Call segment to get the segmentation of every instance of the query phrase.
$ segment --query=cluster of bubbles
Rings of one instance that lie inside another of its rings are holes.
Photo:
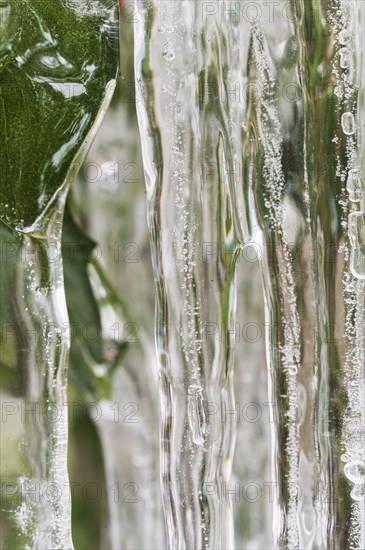
[[[351,255],[350,266],[352,274],[356,279],[365,279],[365,272],[364,267],[365,263],[364,252],[361,246],[361,236],[364,226],[365,216],[361,209],[360,203],[364,196],[364,184],[358,166],[349,170],[346,186],[349,200],[352,205],[353,210],[349,215],[349,234],[351,245]],[[341,456],[341,460],[345,463],[344,469],[344,473],[348,480],[354,484],[351,493],[352,499],[358,502],[365,500],[365,457],[363,452],[360,436],[358,448],[354,445],[347,449],[347,452]],[[340,67],[345,70],[350,68],[350,50],[348,46],[350,41],[350,34],[347,29],[343,29],[339,34],[339,42],[341,46],[339,53],[340,61]],[[357,130],[357,126],[354,114],[349,111],[342,113],[341,122],[342,130],[346,136],[353,136]]]

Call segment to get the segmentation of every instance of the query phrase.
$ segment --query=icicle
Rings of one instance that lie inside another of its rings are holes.
[[[219,14],[205,13],[206,2],[175,2],[138,2],[139,22],[135,25],[137,102],[148,200],[148,212],[156,287],[156,339],[159,361],[161,412],[161,461],[164,505],[170,547],[183,549],[200,548],[233,548],[231,497],[228,493],[234,441],[235,419],[232,381],[235,301],[235,263],[241,240],[240,228],[237,222],[234,164],[237,153],[234,133],[241,130],[234,124],[232,102],[227,92],[231,87],[231,64],[237,31],[229,16],[223,23]],[[217,411],[223,405],[230,417],[223,422]]]
[[[350,466],[343,472],[340,459],[342,439],[348,451],[356,441],[363,450],[364,402],[364,361],[363,284],[361,280],[361,213],[352,213],[347,222],[346,172],[355,169],[357,121],[363,116],[363,104],[356,109],[356,87],[352,82],[354,70],[358,75],[363,44],[350,49],[349,41],[363,7],[350,2],[337,2],[335,6],[309,1],[292,5],[291,17],[285,17],[274,27],[260,21],[252,25],[250,79],[262,91],[258,98],[253,98],[247,118],[248,137],[244,145],[247,169],[243,183],[252,181],[256,205],[256,214],[265,244],[263,270],[268,320],[271,324],[267,345],[271,378],[270,391],[276,417],[273,432],[275,481],[279,483],[275,515],[275,544],[281,548],[334,547],[350,544],[355,548],[363,546],[361,490],[359,447],[352,455],[357,467]],[[359,196],[361,186],[352,171],[347,187],[352,201]],[[354,55],[345,62],[338,62],[344,41]],[[285,92],[288,81],[296,86],[298,92],[291,100]],[[354,488],[347,482],[346,472],[356,479]],[[331,85],[332,73],[337,80]]]
[[[71,500],[67,470],[67,397],[66,393],[67,367],[70,335],[63,283],[62,256],[60,246],[60,236],[62,227],[63,197],[56,208],[49,212],[43,226],[43,238],[36,238],[25,234],[18,238],[18,265],[13,283],[13,325],[20,371],[18,381],[22,399],[16,407],[12,420],[13,432],[12,439],[19,437],[15,466],[16,478],[14,489],[10,494],[12,503],[11,510],[15,531],[9,531],[27,548],[38,549],[49,548],[72,549],[71,530]]]

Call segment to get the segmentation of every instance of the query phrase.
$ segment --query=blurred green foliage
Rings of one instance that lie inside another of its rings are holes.
[[[84,142],[94,123],[105,96],[105,90],[109,81],[115,77],[117,69],[117,60],[114,34],[108,32],[105,20],[110,2],[101,3],[99,12],[86,9],[81,10],[64,0],[9,0],[0,4],[0,154],[1,158],[0,203],[0,217],[12,227],[24,228],[34,223],[70,176],[70,170]],[[91,3],[86,1],[85,9]]]

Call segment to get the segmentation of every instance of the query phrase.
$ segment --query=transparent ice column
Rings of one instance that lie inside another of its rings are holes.
[[[362,548],[364,543],[364,284],[363,197],[362,193],[363,169],[361,122],[364,118],[363,72],[364,40],[363,36],[364,6],[362,2],[337,1],[333,3],[305,1],[279,4],[273,13],[252,23],[247,75],[253,85],[245,123],[247,130],[244,146],[245,172],[242,184],[252,186],[264,253],[263,270],[267,321],[271,324],[267,339],[267,351],[270,373],[269,395],[275,420],[273,427],[273,479],[277,484],[275,520],[275,544],[281,548]]]
[[[54,547],[72,549],[70,515],[71,506],[67,470],[67,411],[66,380],[69,343],[69,326],[64,293],[60,236],[62,224],[62,206],[49,213],[42,236],[22,234],[15,235],[8,229],[1,227],[3,261],[2,270],[2,290],[5,294],[3,306],[2,331],[3,360],[2,369],[2,449],[7,451],[7,457],[2,459],[2,498],[6,513],[3,542],[6,546],[34,548]]]
[[[219,15],[205,14],[206,2],[137,2],[135,40],[137,102],[146,184],[149,223],[156,290],[156,339],[159,367],[161,413],[161,462],[162,488],[169,547],[182,549],[203,548],[234,548],[230,480],[235,434],[234,402],[232,381],[233,371],[235,296],[235,265],[241,240],[240,227],[237,223],[235,187],[237,153],[235,109],[228,95],[238,65],[230,63],[237,57],[237,26],[229,20],[222,22]],[[221,407],[228,411],[227,421],[222,420]]]

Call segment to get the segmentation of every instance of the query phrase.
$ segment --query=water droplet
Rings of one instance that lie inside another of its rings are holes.
[[[347,181],[347,189],[349,193],[349,197],[350,201],[354,202],[358,202],[361,200],[362,194],[364,190],[364,185],[358,169],[351,169],[349,173]]]
[[[341,123],[343,131],[346,135],[353,135],[355,132],[356,127],[355,118],[352,112],[344,112],[341,118]]]

